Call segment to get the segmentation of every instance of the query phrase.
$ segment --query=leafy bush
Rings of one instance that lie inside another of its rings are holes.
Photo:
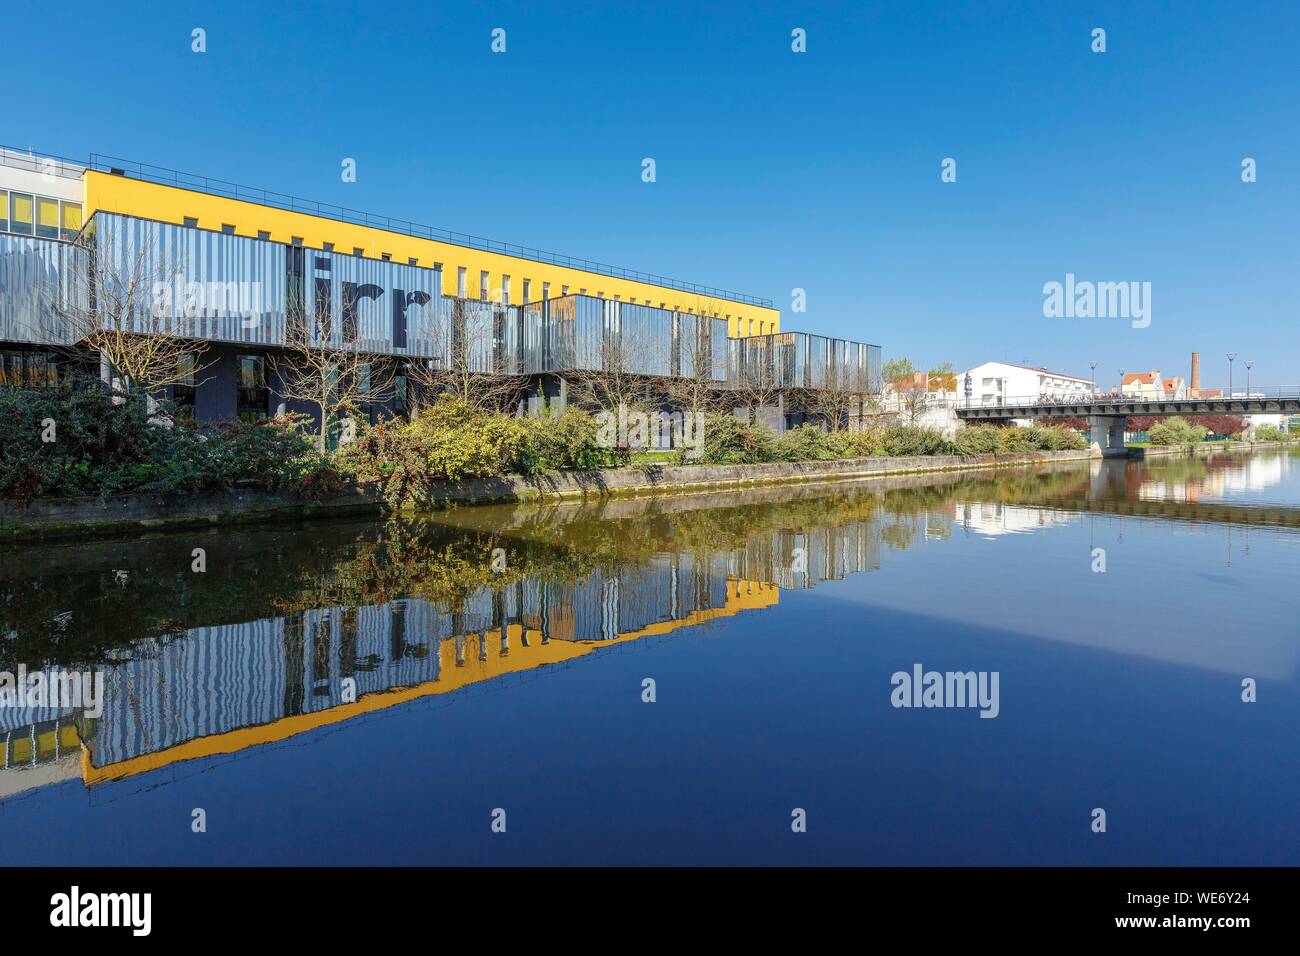
[[[595,469],[613,463],[613,450],[601,446],[598,440],[599,425],[591,414],[569,405],[560,414],[546,410],[538,417],[524,420],[529,435],[530,451],[529,471],[548,471],[568,469],[584,470]]]
[[[520,419],[480,411],[452,395],[444,395],[422,410],[409,428],[427,459],[429,474],[435,478],[457,479],[494,477],[524,470],[530,459],[530,431]]]
[[[1026,428],[985,425],[970,425],[958,429],[952,443],[955,454],[967,456],[991,454],[1015,454],[1033,451],[1082,450],[1087,448],[1087,441],[1073,429],[1057,426],[1037,426]]]
[[[52,389],[0,389],[0,496],[24,502],[40,497],[150,493],[201,493],[225,490],[237,483],[251,483],[268,490],[305,488],[310,493],[323,492],[342,481],[342,476],[324,471],[324,460],[301,430],[301,420],[295,416],[255,423],[232,421],[205,428],[183,421],[170,422],[156,411],[151,415],[143,395],[123,401],[96,387],[67,385]]]
[[[955,455],[972,456],[994,454],[999,450],[999,433],[1005,429],[989,425],[968,425],[957,430],[952,443]]]
[[[944,454],[950,446],[940,430],[912,425],[893,425],[886,429],[883,438],[883,448],[889,456],[924,456]]]
[[[1254,432],[1254,441],[1261,442],[1280,442],[1293,440],[1294,436],[1273,425],[1260,425],[1255,427]]]
[[[1198,445],[1207,433],[1205,426],[1188,422],[1181,418],[1169,418],[1151,426],[1148,433],[1151,445],[1168,446],[1176,445],[1193,446]]]
[[[774,441],[774,452],[776,460],[788,461],[831,460],[842,456],[842,443],[833,435],[813,425],[807,424],[788,430]]]
[[[769,462],[776,459],[776,435],[771,428],[762,423],[750,424],[731,415],[723,414],[714,414],[706,417],[703,424],[704,436],[699,455],[690,463],[709,464],[743,464]],[[679,460],[684,461],[684,455],[679,455]]]
[[[836,449],[838,456],[843,458],[866,457],[884,455],[884,432],[878,428],[864,431],[852,432],[844,431],[833,433],[829,436],[832,444]]]
[[[1089,442],[1085,437],[1073,428],[1058,426],[1037,426],[1029,430],[1035,447],[1041,450],[1051,451],[1070,450],[1084,450],[1088,448]]]

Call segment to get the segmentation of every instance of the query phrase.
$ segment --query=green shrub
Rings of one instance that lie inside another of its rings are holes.
[[[800,461],[829,460],[841,457],[842,444],[836,437],[816,426],[807,424],[789,430],[777,437],[774,443],[774,452],[777,461]]]
[[[889,456],[926,456],[943,454],[948,451],[949,444],[940,430],[912,425],[893,425],[884,430],[883,448]]]
[[[435,478],[457,479],[494,477],[524,470],[529,460],[530,444],[528,429],[520,419],[480,411],[453,396],[445,395],[423,409],[409,427],[428,460],[428,473]]]
[[[1084,450],[1088,448],[1089,442],[1083,435],[1071,428],[1060,426],[1036,426],[1028,430],[1035,448],[1041,450],[1050,451],[1073,450]]]
[[[742,464],[776,461],[776,435],[771,428],[762,423],[750,424],[731,415],[723,414],[713,414],[707,416],[703,424],[704,436],[698,457],[691,459],[689,463],[708,464]],[[686,461],[684,454],[679,454],[679,461]]]
[[[569,469],[586,470],[600,468],[613,462],[613,450],[601,446],[598,439],[599,425],[592,415],[573,406],[569,406],[557,414],[547,410],[537,417],[524,420],[529,435],[530,449],[529,471],[549,471]]]
[[[830,435],[830,440],[839,457],[849,458],[858,457],[868,457],[885,454],[884,447],[883,431],[879,429],[853,432],[845,431],[837,432]]]
[[[990,425],[968,425],[957,429],[952,442],[954,454],[965,456],[996,454],[999,449],[999,433],[1005,429]]]
[[[186,420],[170,421],[156,409],[152,415],[143,394],[119,401],[99,387],[67,385],[52,389],[0,389],[0,496],[24,502],[43,497],[144,493],[191,494],[221,491],[241,482],[270,490],[307,488],[311,494],[333,487],[343,477],[323,470],[325,462],[302,431],[299,416],[252,423],[233,421],[202,428]]]
[[[1261,442],[1280,442],[1293,440],[1293,436],[1289,433],[1276,426],[1270,425],[1261,425],[1254,428],[1254,441]]]
[[[378,485],[386,501],[394,508],[426,500],[429,483],[433,477],[429,456],[417,433],[403,423],[385,422],[362,430],[354,441],[341,447],[335,455],[334,464],[358,483]]]
[[[1018,454],[1033,451],[1082,450],[1087,448],[1087,441],[1074,430],[1057,426],[1036,426],[1027,428],[987,425],[969,425],[958,429],[952,443],[955,454],[970,456],[992,454]]]
[[[1152,445],[1165,446],[1179,445],[1192,446],[1200,444],[1207,432],[1204,426],[1190,423],[1181,418],[1172,417],[1163,421],[1153,424],[1148,431],[1149,440]]]

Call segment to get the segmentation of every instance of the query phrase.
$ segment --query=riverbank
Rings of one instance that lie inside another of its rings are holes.
[[[1155,457],[1174,457],[1203,456],[1226,451],[1234,452],[1241,451],[1251,452],[1256,451],[1291,447],[1293,443],[1272,441],[1262,442],[1214,441],[1191,447],[1176,445],[1163,446],[1143,445],[1133,445],[1127,446],[1130,452],[1130,458],[1138,460]]]
[[[636,496],[763,486],[834,483],[897,475],[1026,467],[1048,462],[1086,461],[1095,455],[1086,450],[973,456],[876,457],[746,465],[651,465],[594,471],[559,472],[541,476],[506,476],[488,479],[434,482],[429,496],[443,506],[529,501]],[[267,522],[304,521],[340,516],[379,515],[388,510],[377,489],[365,487],[317,500],[308,500],[289,492],[238,490],[211,496],[120,495],[107,498],[91,497],[37,499],[22,508],[12,501],[0,500],[0,540],[60,539]]]

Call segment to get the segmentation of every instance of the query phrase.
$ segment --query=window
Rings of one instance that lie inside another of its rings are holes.
[[[480,271],[480,290],[479,297],[481,301],[487,301],[489,296],[489,273],[486,271]]]
[[[244,420],[256,420],[266,418],[269,398],[265,375],[265,359],[261,355],[237,355],[237,416]]]
[[[542,288],[542,299],[544,300],[549,299],[550,295],[550,282],[544,282]]]
[[[83,210],[79,203],[62,202],[61,207],[61,239],[72,240],[79,232],[83,224]]]
[[[327,252],[334,252],[334,244],[331,242],[324,242],[322,245],[322,251]]]
[[[409,409],[408,388],[408,377],[404,372],[394,375],[393,400],[393,411],[399,415],[405,416]]]
[[[522,299],[524,304],[526,304],[530,301],[531,285],[531,280],[528,279],[524,279],[522,289]]]
[[[10,206],[9,227],[12,232],[28,235],[33,235],[33,198],[31,194],[10,193]]]
[[[562,285],[562,295],[567,296],[569,293],[569,287],[566,283],[566,285]]]
[[[235,226],[232,224],[222,224],[221,228],[221,232],[226,235],[235,235]]]
[[[291,237],[291,245],[295,247],[302,247],[304,243],[303,237]]]
[[[194,217],[183,217],[183,225],[187,228],[198,228],[198,220]]]
[[[415,257],[409,257],[407,263],[408,265],[413,266],[418,266],[418,259]]]
[[[384,252],[386,253],[381,253],[381,259],[386,262],[391,261],[392,258],[391,253]]]
[[[40,352],[0,351],[0,386],[46,387],[55,385],[57,380],[57,371],[54,354]]]
[[[5,232],[9,230],[9,207],[8,192],[5,190],[0,190],[0,232]]]
[[[362,257],[364,253],[364,249],[361,247],[354,247],[353,251],[352,253],[354,257]]]
[[[462,299],[467,297],[467,271],[465,267],[457,267],[457,290],[456,295]]]
[[[270,240],[271,236],[270,232],[265,230],[259,230],[257,236],[259,240]]]
[[[510,305],[510,275],[502,275],[502,288],[501,301],[503,305]]]
[[[176,407],[178,414],[193,419],[195,414],[196,394],[195,367],[195,353],[182,353],[178,358],[178,380],[172,387],[172,400]]]
[[[39,196],[35,198],[36,218],[36,232],[37,237],[55,239],[59,238],[59,213],[57,200]]]

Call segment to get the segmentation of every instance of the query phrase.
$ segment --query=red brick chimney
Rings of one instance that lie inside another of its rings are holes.
[[[1191,352],[1191,359],[1190,388],[1194,397],[1199,392],[1200,386],[1200,359],[1199,352]]]

